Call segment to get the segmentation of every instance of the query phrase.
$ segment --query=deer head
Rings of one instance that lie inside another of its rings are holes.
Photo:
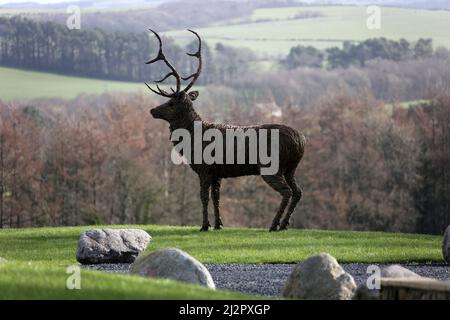
[[[150,112],[154,118],[161,119],[168,121],[169,123],[181,118],[185,115],[193,112],[193,106],[192,102],[196,100],[200,92],[196,91],[188,92],[192,87],[200,75],[202,68],[202,61],[201,50],[202,44],[200,36],[194,30],[188,30],[198,38],[199,44],[197,52],[193,53],[186,53],[190,56],[195,57],[199,60],[197,71],[191,75],[185,78],[181,77],[174,67],[166,58],[163,51],[162,41],[159,35],[154,31],[150,29],[150,30],[157,38],[159,45],[159,51],[156,58],[147,62],[146,64],[151,64],[161,60],[167,65],[170,70],[170,72],[160,80],[155,81],[156,85],[156,90],[146,83],[147,87],[154,93],[161,96],[169,98],[169,101],[152,109]],[[176,82],[176,89],[170,88],[171,92],[170,93],[160,88],[158,84],[160,84],[171,76],[175,78]],[[185,89],[181,90],[181,80],[191,80]]]

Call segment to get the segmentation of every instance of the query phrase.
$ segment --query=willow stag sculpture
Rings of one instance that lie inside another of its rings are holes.
[[[163,104],[154,108],[150,112],[154,118],[165,120],[170,124],[171,137],[177,129],[183,129],[191,134],[192,143],[197,143],[194,139],[196,125],[200,126],[203,132],[212,129],[221,134],[225,142],[223,148],[223,156],[227,158],[233,153],[232,157],[235,161],[231,163],[220,161],[212,163],[203,160],[189,164],[199,177],[200,183],[200,196],[203,208],[203,222],[200,231],[207,231],[210,226],[208,215],[208,205],[210,193],[214,207],[214,229],[221,229],[223,225],[219,209],[221,180],[226,178],[255,175],[260,175],[265,182],[282,196],[281,204],[271,224],[270,231],[286,230],[289,225],[290,218],[302,197],[302,190],[295,180],[295,171],[304,154],[305,137],[296,130],[288,126],[277,124],[269,124],[250,126],[238,126],[210,123],[203,120],[194,108],[193,103],[199,96],[199,91],[190,91],[202,72],[202,41],[199,35],[194,31],[188,30],[198,38],[198,52],[187,54],[198,59],[198,68],[196,72],[185,78],[181,77],[175,68],[167,59],[163,51],[162,41],[159,35],[151,29],[159,44],[159,49],[157,57],[146,64],[152,64],[158,61],[164,62],[171,71],[160,80],[156,81],[156,90],[145,83],[152,92],[169,100]],[[255,132],[257,147],[262,141],[271,147],[275,146],[272,137],[277,133],[276,153],[278,164],[277,170],[271,174],[262,174],[263,169],[267,166],[258,155],[256,161],[250,161],[255,143],[245,139],[244,146],[245,161],[238,161],[238,147],[234,146],[231,150],[227,148],[230,138],[226,133],[230,130],[235,130],[245,134],[251,131]],[[170,77],[175,77],[176,87],[168,92],[157,86]],[[184,89],[181,88],[181,80],[190,81]],[[202,149],[206,148],[206,142],[201,140],[200,144]],[[263,137],[262,131],[269,132]],[[193,151],[190,157],[194,157]],[[286,207],[287,211],[283,218]]]

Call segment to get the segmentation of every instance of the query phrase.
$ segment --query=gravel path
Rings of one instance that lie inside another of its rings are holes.
[[[294,266],[293,264],[260,264],[256,265],[246,264],[207,264],[205,265],[210,272],[213,278],[217,288],[262,295],[275,296],[279,296],[286,281]],[[413,263],[401,265],[422,276],[434,278],[442,280],[450,280],[450,266],[443,263],[425,264],[420,264]],[[364,282],[368,276],[366,272],[368,264],[340,264],[344,269],[353,276],[357,284]],[[100,264],[98,265],[85,265],[86,268],[109,272],[127,274],[129,271],[129,264]],[[379,265],[381,268],[386,265]]]

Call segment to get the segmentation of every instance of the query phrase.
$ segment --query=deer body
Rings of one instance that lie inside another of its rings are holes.
[[[202,231],[207,231],[210,226],[208,215],[208,206],[210,195],[213,203],[215,220],[214,229],[221,229],[223,225],[220,214],[220,188],[222,179],[260,174],[265,182],[282,196],[281,204],[272,222],[270,231],[286,230],[291,216],[302,196],[302,191],[295,181],[295,171],[304,154],[305,137],[296,130],[287,126],[276,124],[270,124],[250,126],[236,126],[204,122],[194,109],[193,103],[200,94],[196,91],[188,92],[200,74],[202,65],[201,54],[201,38],[194,32],[189,30],[199,38],[199,51],[190,55],[199,58],[199,67],[196,73],[186,78],[181,78],[165,57],[162,51],[162,43],[158,34],[152,31],[156,36],[160,45],[160,50],[157,58],[149,62],[150,63],[160,60],[164,61],[172,71],[168,75],[157,83],[161,82],[173,75],[177,81],[177,89],[170,94],[158,88],[158,92],[149,87],[153,92],[171,99],[158,107],[153,108],[150,112],[154,118],[165,120],[169,123],[171,135],[178,129],[184,129],[190,133],[191,145],[195,145],[195,123],[200,124],[203,132],[209,129],[217,130],[223,138],[223,153],[226,158],[227,151],[226,147],[228,137],[227,133],[231,130],[240,130],[244,132],[248,130],[255,130],[259,143],[263,139],[267,138],[267,143],[270,148],[271,134],[275,129],[279,136],[278,158],[279,168],[273,175],[261,175],[261,170],[264,166],[259,159],[255,163],[249,162],[250,150],[249,140],[245,140],[245,163],[238,164],[236,149],[232,150],[235,161],[232,165],[224,162],[208,164],[202,161],[190,163],[191,168],[199,175],[200,185],[200,196],[203,208],[203,216]],[[191,78],[193,79],[186,89],[180,90],[180,79],[186,80]],[[268,133],[267,137],[260,137],[263,129]],[[207,146],[208,142],[202,141],[202,150]],[[191,159],[194,159],[194,148],[192,148]],[[287,207],[287,211],[282,221],[280,220]]]

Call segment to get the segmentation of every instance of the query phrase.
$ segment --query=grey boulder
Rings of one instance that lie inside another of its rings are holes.
[[[348,300],[352,298],[356,287],[355,281],[351,275],[345,272],[334,257],[326,253],[321,253],[307,259],[295,266],[287,282],[283,291],[283,296],[287,298],[315,300]]]
[[[147,255],[139,257],[132,265],[130,272],[132,274],[149,277],[165,278],[184,282],[192,284],[202,285],[211,289],[215,289],[215,285],[209,272],[203,264],[182,250],[175,248],[168,248],[166,249],[159,249]]]
[[[448,263],[450,263],[450,224],[446,229],[444,233],[443,241],[442,246],[442,251],[444,260]]]
[[[143,230],[137,229],[90,229],[82,233],[79,240],[76,254],[76,258],[80,263],[85,264],[114,263],[130,263],[134,261],[140,253],[144,251],[151,240],[151,236]]]
[[[413,278],[420,277],[419,275],[410,270],[399,265],[391,265],[386,267],[381,270],[381,277],[384,278]]]
[[[403,267],[399,265],[391,265],[384,267],[381,271],[381,275],[380,273],[381,278],[417,278],[421,276],[408,269]],[[357,289],[353,298],[355,300],[376,300],[380,299],[380,290],[376,289],[369,289],[365,283],[359,285]]]

